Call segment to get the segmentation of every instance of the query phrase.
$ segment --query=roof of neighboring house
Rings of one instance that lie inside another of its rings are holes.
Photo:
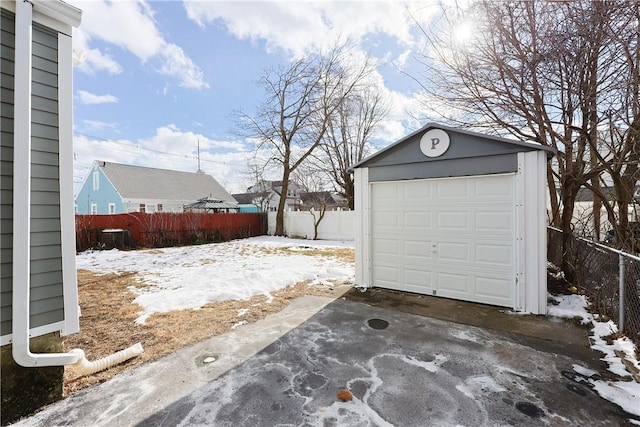
[[[323,202],[330,206],[341,205],[346,205],[346,200],[340,196],[336,194],[332,193],[328,191],[321,191],[319,192],[303,192],[299,194],[303,204],[311,204],[319,202]]]
[[[576,195],[575,202],[593,202],[593,192],[589,189],[585,187],[581,187],[578,191]],[[616,196],[614,187],[601,187],[600,190],[604,195],[606,200],[612,201],[615,200]],[[640,185],[636,187],[634,197],[635,201],[640,201]]]
[[[95,161],[123,198],[136,199],[175,200],[179,201],[190,200],[198,200],[206,196],[230,203],[236,203],[236,201],[212,176],[202,173],[195,173],[128,165],[99,161]]]
[[[208,210],[233,209],[239,209],[238,204],[226,202],[222,200],[207,197],[198,200],[198,201],[184,206],[185,209]]]
[[[234,199],[240,204],[254,204],[255,199],[266,198],[270,193],[268,192],[252,192],[248,193],[233,194]]]

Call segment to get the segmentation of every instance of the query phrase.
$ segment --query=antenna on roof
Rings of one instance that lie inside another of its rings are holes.
[[[195,173],[205,173],[201,170],[200,165],[200,152],[199,137],[197,140],[197,172]]]

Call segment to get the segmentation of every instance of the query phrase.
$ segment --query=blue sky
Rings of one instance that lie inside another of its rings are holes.
[[[307,52],[330,46],[337,37],[354,39],[360,49],[376,58],[379,65],[372,79],[391,105],[390,113],[376,136],[376,146],[385,146],[419,127],[422,123],[411,117],[426,113],[418,105],[417,84],[401,72],[418,73],[417,64],[412,61],[413,54],[420,51],[422,43],[414,18],[425,24],[441,10],[437,2],[355,1],[134,1],[67,0],[83,11],[82,24],[74,32],[74,179],[77,190],[94,159],[186,171],[197,170],[196,149],[199,140],[201,152],[201,169],[213,176],[231,192],[243,192],[251,183],[246,161],[251,155],[252,145],[236,136],[232,114],[235,110],[251,114],[263,99],[262,89],[255,84],[266,68],[284,64]]]

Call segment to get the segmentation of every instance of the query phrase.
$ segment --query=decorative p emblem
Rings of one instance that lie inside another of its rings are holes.
[[[422,136],[420,142],[420,148],[423,154],[429,157],[438,157],[444,154],[448,150],[450,143],[449,135],[443,130],[439,129],[431,129]]]

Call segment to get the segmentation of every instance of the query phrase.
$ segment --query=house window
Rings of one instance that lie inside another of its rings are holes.
[[[146,212],[146,205],[142,203],[139,206],[139,212],[143,212],[142,213]]]
[[[108,206],[108,210],[109,214],[115,214],[115,203],[109,203]]]
[[[78,214],[78,208],[77,204],[74,204],[74,208],[75,214]]]
[[[90,210],[92,215],[96,215],[98,212],[97,208],[97,204],[95,203],[91,203],[91,207]]]
[[[158,204],[157,207],[157,212],[162,212],[163,210],[163,206],[162,204]]]
[[[94,171],[93,174],[93,189],[94,191],[98,191],[99,189],[99,173],[98,171]]]

